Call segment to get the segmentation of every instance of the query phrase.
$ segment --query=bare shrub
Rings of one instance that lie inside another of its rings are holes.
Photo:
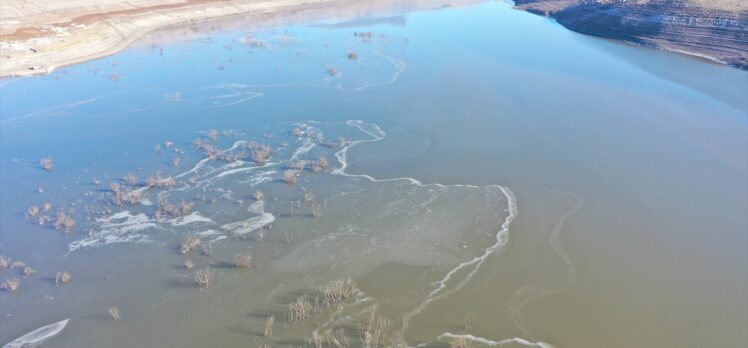
[[[250,254],[236,254],[234,258],[234,266],[237,268],[247,268],[251,266],[252,259],[252,255]]]
[[[285,183],[292,184],[296,183],[297,179],[297,172],[292,170],[287,170],[289,171],[285,171],[282,175],[282,179]]]
[[[108,308],[108,311],[113,320],[121,320],[122,318],[119,308],[117,306],[113,306]]]
[[[197,249],[202,243],[202,242],[199,237],[194,236],[190,236],[181,244],[180,249],[180,253],[182,254],[186,254]]]
[[[209,288],[212,281],[213,276],[213,272],[208,265],[204,270],[199,270],[195,272],[193,278],[196,284],[203,288]]]
[[[40,209],[38,206],[33,206],[29,208],[28,207],[26,214],[28,216],[34,217],[38,216],[41,210]]]
[[[20,284],[20,279],[18,278],[13,278],[11,279],[6,279],[0,287],[1,288],[6,291],[10,292],[15,291],[19,288]]]
[[[256,146],[252,149],[251,156],[252,160],[258,165],[263,166],[272,156],[272,149],[267,145],[260,146]]]
[[[11,260],[10,258],[3,255],[0,255],[0,269],[10,268],[11,266]]]
[[[185,259],[184,263],[183,263],[185,268],[188,269],[192,269],[194,267],[194,263],[189,259]]]
[[[295,169],[300,171],[304,169],[306,165],[306,161],[294,161],[290,166],[290,168]]]
[[[22,270],[22,274],[26,277],[30,276],[36,273],[36,270],[29,266],[25,266]]]
[[[59,271],[61,272],[57,272],[55,279],[55,283],[67,283],[71,281],[72,277],[70,273],[66,271]]]
[[[66,233],[71,233],[76,223],[75,219],[74,219],[69,215],[63,211],[59,211],[56,218],[55,223],[55,229],[62,230]]]
[[[350,51],[349,53],[348,51],[347,58],[350,60],[357,60],[358,58],[358,56],[356,52],[354,51]]]
[[[131,186],[135,186],[138,184],[138,180],[137,176],[133,173],[128,173],[128,174],[124,176],[123,180],[129,185]]]
[[[264,194],[263,192],[258,190],[259,191],[255,191],[254,195],[253,193],[253,198],[257,201],[265,200],[264,199]]]
[[[301,128],[297,126],[298,127],[294,127],[292,131],[292,135],[298,138],[299,137],[300,137],[302,133],[302,129]]]

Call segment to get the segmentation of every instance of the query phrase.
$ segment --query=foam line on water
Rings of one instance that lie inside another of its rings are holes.
[[[521,338],[517,337],[496,341],[481,337],[474,336],[469,334],[455,334],[447,332],[437,337],[440,339],[466,339],[472,342],[478,343],[483,345],[492,346],[501,346],[511,344],[517,344],[528,347],[545,348],[556,348],[552,345],[541,341],[537,342],[533,342],[526,339]]]

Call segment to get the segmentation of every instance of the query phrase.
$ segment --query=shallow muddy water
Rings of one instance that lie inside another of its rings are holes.
[[[0,270],[0,280],[19,278],[18,290],[0,292],[0,344],[45,325],[69,318],[68,326],[48,343],[56,347],[95,347],[314,346],[314,337],[354,346],[447,347],[460,337],[475,346],[538,347],[735,347],[748,343],[748,162],[748,73],[685,56],[626,45],[574,34],[547,19],[511,9],[505,2],[423,11],[382,10],[369,17],[311,21],[257,28],[240,19],[157,32],[117,55],[55,71],[47,77],[0,80],[0,254],[33,267],[36,273],[23,277],[21,267]],[[338,297],[325,297],[325,285],[348,278],[355,282]],[[69,233],[55,229],[54,220],[61,211],[77,222]],[[235,267],[237,254],[253,256],[249,268]],[[198,270],[212,274],[209,286],[195,284]],[[193,236],[201,245],[182,254],[181,244]],[[62,284],[55,279],[59,271],[68,271],[73,280]],[[39,166],[43,157],[54,159],[51,172]],[[122,318],[114,321],[108,308],[117,306]],[[307,313],[289,311],[291,303],[300,303]],[[272,334],[265,336],[269,317],[273,317]]]

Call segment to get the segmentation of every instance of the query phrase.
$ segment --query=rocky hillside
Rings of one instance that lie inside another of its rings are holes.
[[[581,33],[613,39],[623,40],[635,43],[704,57],[744,69],[748,69],[748,0],[551,0],[515,0],[515,8],[554,18],[559,23],[569,29]]]

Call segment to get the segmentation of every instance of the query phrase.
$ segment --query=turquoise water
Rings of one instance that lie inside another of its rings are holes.
[[[239,23],[214,31],[174,29],[154,35],[114,56],[57,70],[45,77],[3,80],[0,89],[0,231],[2,254],[32,266],[37,273],[24,278],[17,269],[0,270],[0,280],[20,278],[19,290],[0,293],[0,342],[4,343],[38,327],[67,318],[71,321],[50,346],[309,346],[314,333],[341,330],[351,346],[364,346],[360,330],[374,313],[383,319],[381,346],[447,346],[454,337],[467,334],[475,346],[632,347],[741,346],[746,344],[748,209],[748,73],[685,56],[577,35],[542,17],[512,10],[507,3],[487,3],[474,6],[282,26],[251,30]],[[346,277],[357,283],[356,294],[333,306],[319,306],[310,317],[297,323],[288,319],[288,305],[303,294],[313,298],[326,283]],[[69,235],[26,216],[29,206],[53,205],[47,215],[70,211],[77,224]],[[194,202],[189,219],[154,217],[159,202]],[[146,193],[145,204],[115,206],[110,183]],[[177,251],[180,243],[193,234],[212,246],[209,255],[196,251],[183,255]],[[236,157],[210,160],[192,145],[197,137]],[[251,141],[270,145],[274,156],[262,167],[251,161]],[[144,179],[158,171],[177,180],[173,188],[142,188]],[[322,155],[330,165],[319,173],[293,171],[296,161],[317,161]],[[193,274],[208,265],[215,275],[207,290],[193,283]],[[247,270],[232,267],[236,253],[252,253],[253,265]],[[54,284],[57,271],[70,271],[71,283]],[[55,162],[51,172],[40,169],[39,158],[50,156]],[[269,316],[275,319],[272,338],[263,334]],[[113,321],[106,309],[118,306],[123,319]],[[261,210],[251,195],[258,189],[265,194]],[[295,185],[282,182],[287,170],[298,176]],[[132,187],[121,179],[130,172],[139,178]],[[182,266],[186,258],[194,262],[194,270]]]

